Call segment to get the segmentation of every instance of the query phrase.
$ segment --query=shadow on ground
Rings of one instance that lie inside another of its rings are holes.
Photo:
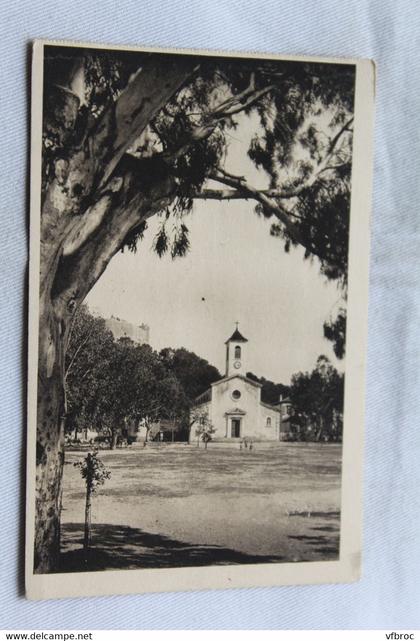
[[[285,561],[284,557],[278,556],[251,555],[220,546],[198,545],[172,539],[161,535],[148,533],[138,529],[125,526],[101,524],[95,524],[92,528],[91,548],[86,559],[83,550],[83,524],[74,523],[62,525],[62,548],[59,572],[93,571],[117,569],[161,568],[193,566],[268,563]]]

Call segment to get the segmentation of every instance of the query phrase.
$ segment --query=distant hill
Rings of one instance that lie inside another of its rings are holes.
[[[284,398],[288,396],[290,392],[289,386],[280,383],[276,383],[263,377],[259,377],[251,372],[247,372],[247,377],[256,382],[262,383],[261,396],[261,401],[270,404],[276,404],[280,399],[280,395]]]

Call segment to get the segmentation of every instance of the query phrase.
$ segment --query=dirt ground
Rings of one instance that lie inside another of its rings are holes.
[[[192,566],[219,564],[330,560],[338,559],[339,543],[341,447],[336,444],[258,444],[252,451],[239,449],[239,445],[225,446],[210,444],[207,450],[183,444],[152,446],[100,452],[100,456],[112,476],[94,495],[92,507],[92,548],[87,560],[82,553],[85,488],[79,470],[72,464],[85,456],[86,452],[67,451],[64,479],[62,526],[62,571]]]

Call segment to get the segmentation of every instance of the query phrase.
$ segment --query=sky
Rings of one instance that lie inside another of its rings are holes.
[[[149,324],[151,346],[158,350],[166,346],[188,348],[215,365],[224,373],[225,342],[235,329],[235,322],[239,321],[239,329],[249,341],[247,370],[275,381],[287,384],[293,373],[312,369],[318,356],[325,353],[336,364],[330,342],[323,339],[323,322],[336,311],[341,298],[335,286],[319,275],[318,264],[303,260],[303,251],[296,248],[285,254],[280,240],[269,235],[269,221],[258,218],[253,212],[251,204],[238,201],[220,204],[209,201],[199,205],[187,221],[190,231],[191,248],[187,256],[173,260],[168,255],[160,259],[151,249],[158,221],[152,221],[136,254],[126,252],[116,255],[88,297],[87,304],[105,317],[117,316],[135,324]]]
[[[253,201],[197,201],[185,221],[190,231],[191,247],[187,255],[173,260],[169,254],[160,259],[152,250],[153,240],[161,222],[156,216],[150,219],[146,233],[135,254],[126,251],[116,255],[86,299],[89,306],[104,317],[117,316],[135,324],[147,323],[150,327],[150,344],[155,349],[185,347],[206,359],[224,373],[225,363],[225,342],[235,329],[235,322],[239,322],[239,330],[249,340],[246,370],[280,383],[288,384],[293,373],[312,370],[318,356],[325,353],[340,371],[345,364],[335,359],[331,343],[323,338],[323,323],[336,313],[342,298],[335,284],[327,281],[320,273],[318,260],[303,260],[303,248],[293,248],[286,254],[281,239],[270,236],[271,222],[255,215]],[[224,169],[245,177],[257,188],[267,187],[267,177],[253,165],[246,155],[250,139],[258,123],[238,119],[238,127],[230,138]]]

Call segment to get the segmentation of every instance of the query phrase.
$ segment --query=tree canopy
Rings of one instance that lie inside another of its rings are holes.
[[[160,351],[160,355],[165,365],[176,377],[182,386],[189,401],[193,401],[198,396],[209,388],[211,384],[223,378],[217,368],[210,364],[204,359],[194,353],[183,348],[171,349],[173,348],[165,348]]]
[[[324,438],[336,440],[340,440],[342,435],[344,392],[344,375],[339,373],[325,356],[321,355],[317,360],[316,366],[312,372],[298,373],[292,377],[290,389],[290,398],[294,407],[295,418],[304,433],[308,434],[312,431],[311,438],[319,439]]]
[[[271,233],[281,239],[287,252],[291,245],[303,245],[306,257],[318,256],[321,272],[328,278],[346,285],[354,85],[354,67],[350,65],[141,53],[47,47],[45,64],[44,183],[46,190],[52,177],[64,181],[68,167],[68,156],[89,141],[99,139],[102,130],[109,130],[104,152],[105,168],[94,167],[88,186],[85,179],[71,186],[75,216],[92,218],[87,233],[99,232],[94,209],[106,192],[117,202],[124,191],[126,208],[138,192],[150,195],[157,183],[167,182],[165,197],[152,212],[161,216],[161,224],[153,246],[160,256],[169,250],[174,257],[185,254],[189,247],[188,228],[184,215],[192,210],[196,199],[246,199],[254,201],[256,214],[272,219]],[[267,189],[258,189],[243,176],[233,173],[229,166],[229,136],[238,128],[238,117],[246,117],[254,130],[247,156],[266,176]],[[140,128],[125,113],[135,111],[132,101],[138,100],[141,112],[142,95],[159,74],[172,79],[174,86]],[[139,210],[118,248],[135,250],[147,224],[147,217]],[[78,228],[78,245],[84,233]],[[63,128],[63,109],[68,117]],[[62,78],[68,79],[64,91]]]
[[[147,219],[153,212],[162,218],[153,246],[160,257],[169,251],[173,257],[185,255],[189,247],[189,231],[185,216],[192,210],[196,199],[246,199],[255,201],[255,214],[271,219],[271,234],[280,238],[286,252],[293,245],[303,245],[306,258],[318,257],[322,274],[338,283],[346,294],[354,84],[354,66],[346,65],[141,53],[47,47],[45,62],[45,91],[43,181],[46,194],[53,178],[60,183],[66,182],[69,169],[69,157],[86,144],[96,146],[107,167],[96,175],[86,175],[69,186],[72,216],[81,217],[70,234],[64,254],[71,254],[93,233],[99,234],[104,218],[100,201],[107,211],[122,198],[127,211],[139,193],[151,196],[157,183],[166,183],[165,197],[142,214],[141,207],[112,251],[127,248],[135,252],[147,225]],[[242,175],[233,173],[229,165],[229,136],[238,128],[238,117],[247,117],[254,130],[247,156],[266,176],[267,189],[258,189]],[[159,73],[173,76],[172,92],[150,113],[142,126],[135,126],[132,102],[153,101],[153,96],[141,97],[145,85],[156,80]],[[344,354],[344,341],[339,337],[345,318],[342,314],[326,326],[325,336],[333,341],[339,356]],[[72,268],[73,258],[64,259],[66,269]],[[98,173],[97,164],[88,174]],[[102,130],[107,131],[106,140],[102,140]]]
[[[122,432],[127,421],[145,421],[148,425],[163,419],[175,420],[186,428],[189,423],[189,410],[194,399],[221,376],[217,369],[205,360],[184,348],[175,349],[165,348],[159,354],[148,345],[139,345],[128,339],[115,340],[103,318],[93,316],[84,304],[75,316],[66,357],[67,430],[72,433],[88,426],[117,435]]]
[[[280,383],[276,383],[264,377],[259,377],[251,372],[247,372],[247,377],[254,381],[262,384],[261,393],[261,400],[266,403],[271,404],[275,404],[279,402],[280,396],[287,396],[289,393],[289,386]]]
[[[88,426],[111,433],[116,437],[123,431],[127,421],[138,421],[142,419],[155,420],[182,416],[188,408],[188,399],[181,383],[174,373],[170,371],[161,357],[148,345],[138,345],[127,339],[114,340],[112,333],[106,328],[104,319],[95,317],[89,312],[86,306],[82,306],[75,318],[66,359],[66,389],[68,405],[68,418],[67,427],[69,431]]]

